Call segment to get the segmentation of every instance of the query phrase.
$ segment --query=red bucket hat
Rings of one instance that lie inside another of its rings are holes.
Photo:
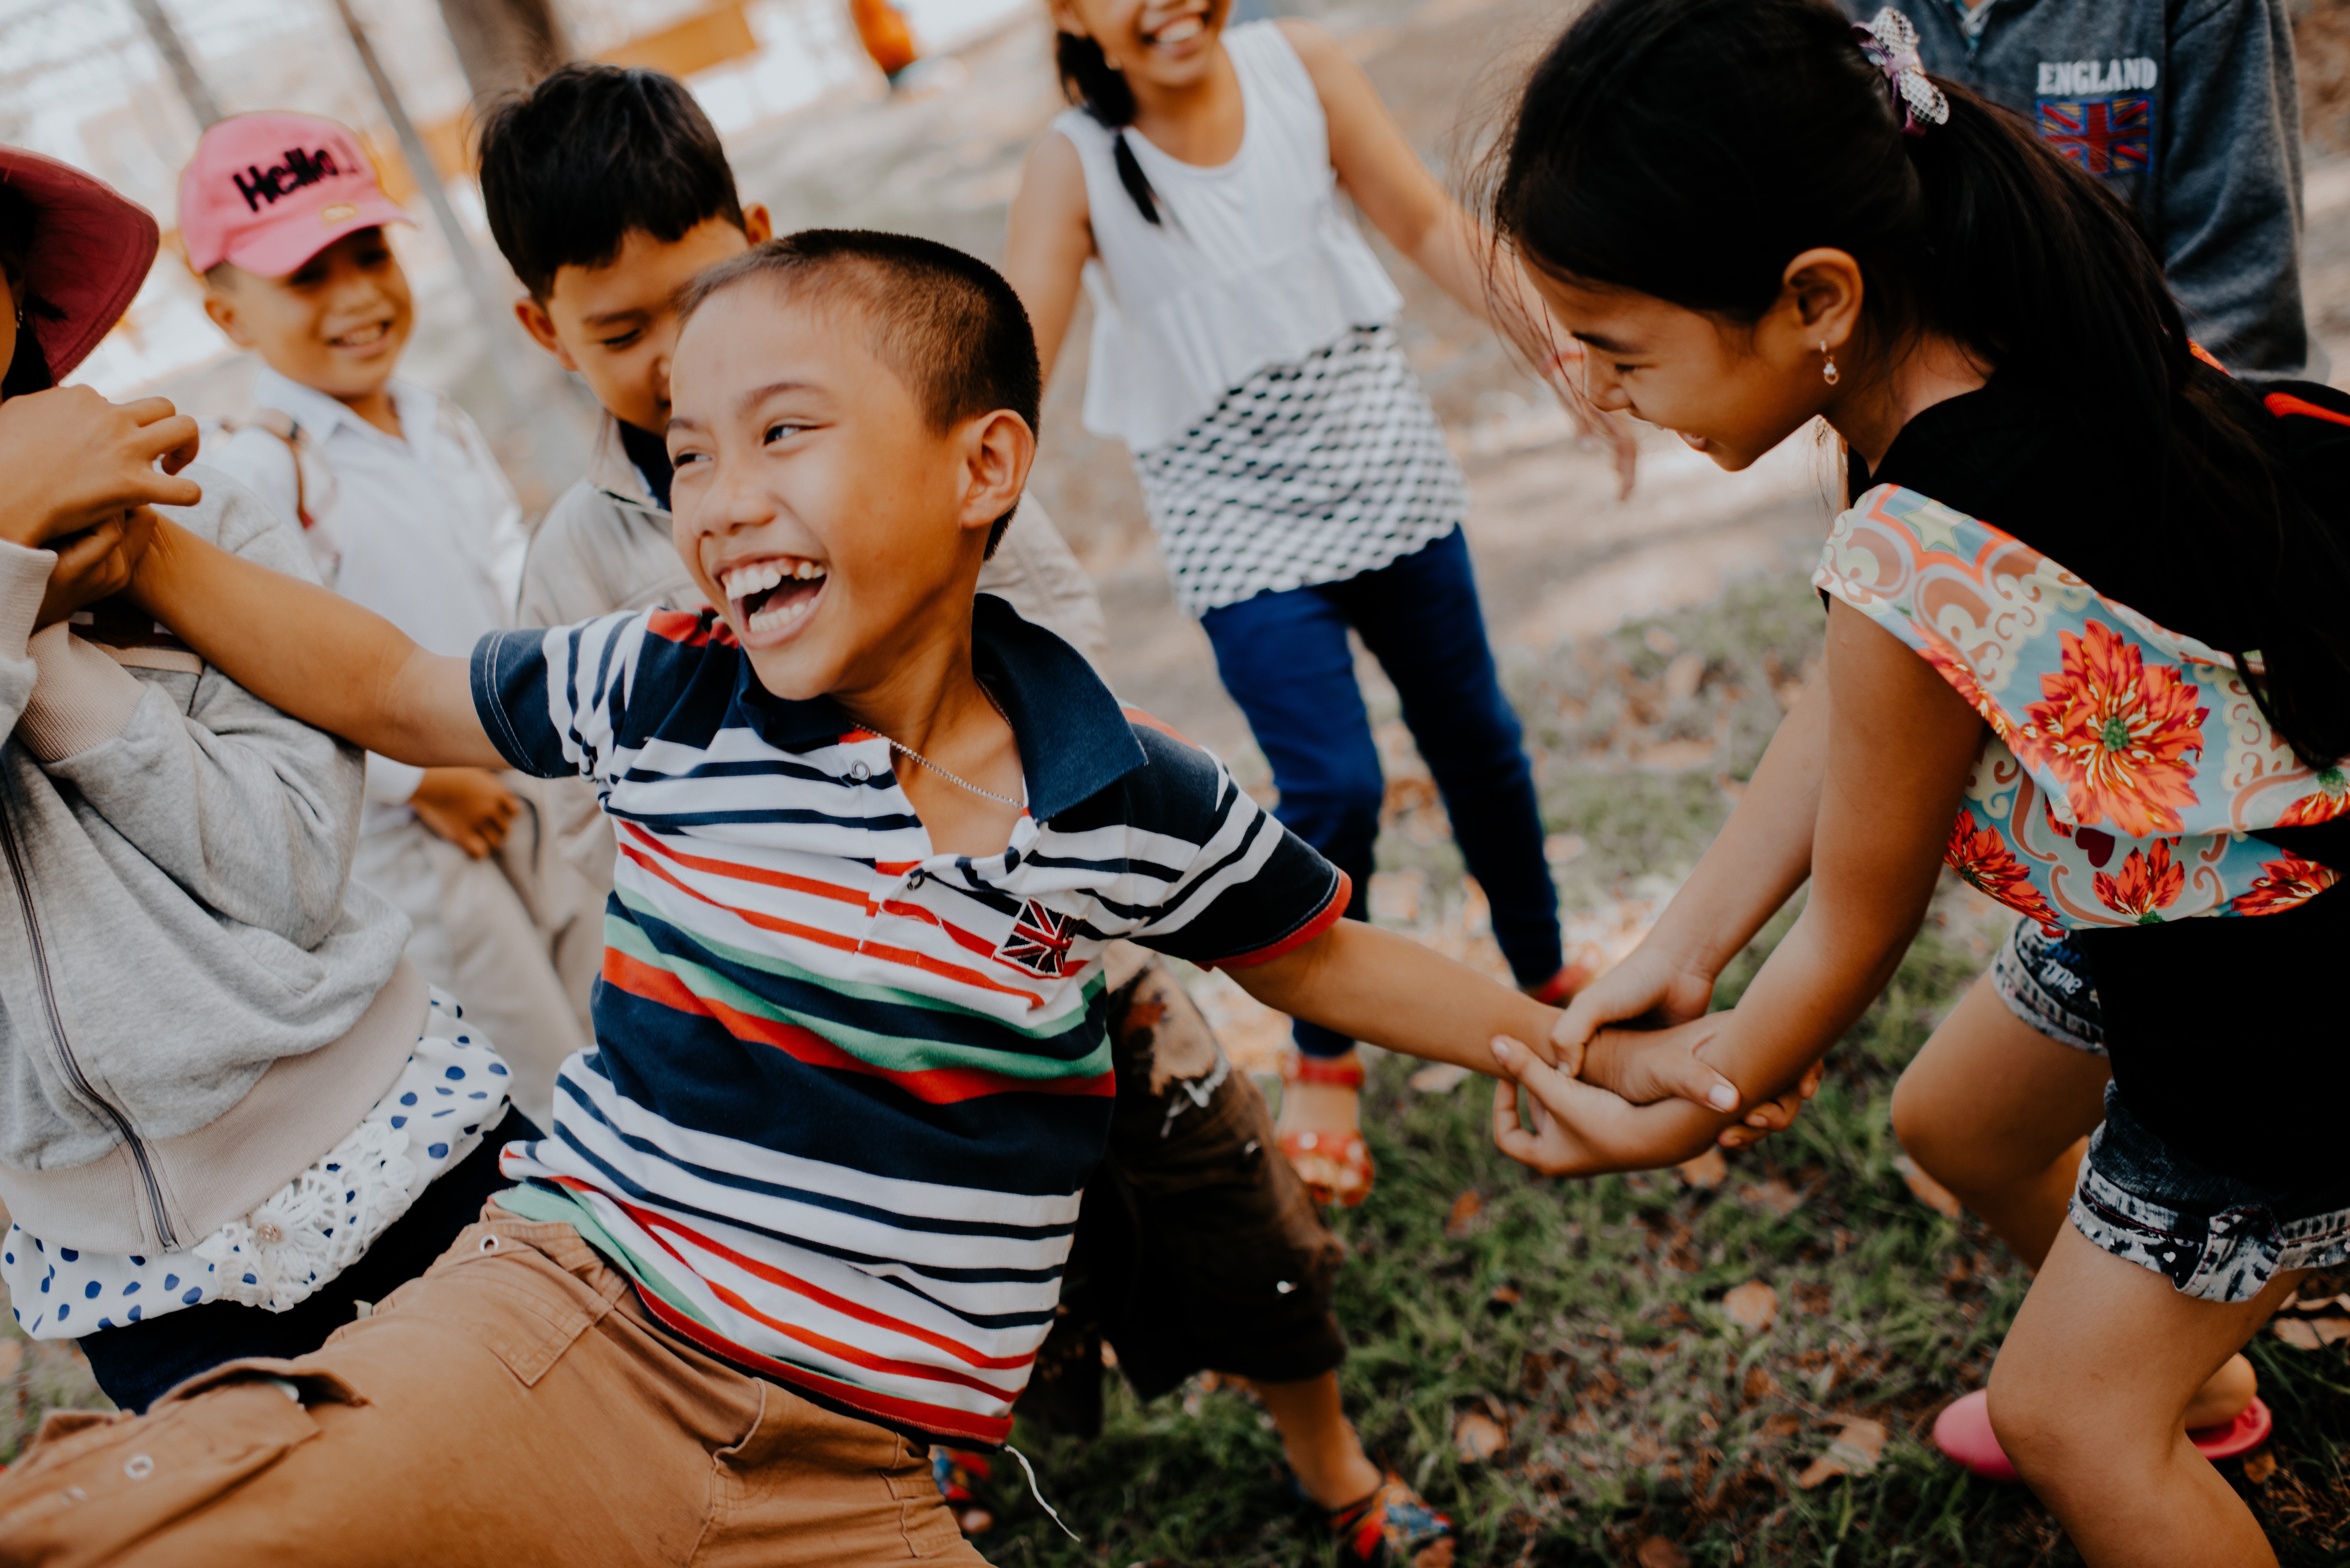
[[[154,216],[99,179],[58,161],[22,148],[0,145],[0,185],[26,199],[35,212],[35,234],[22,286],[57,314],[56,318],[27,311],[25,326],[38,345],[53,380],[62,380],[122,317],[149,273],[161,242]]]

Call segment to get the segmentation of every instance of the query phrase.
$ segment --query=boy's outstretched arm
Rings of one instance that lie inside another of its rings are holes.
[[[1230,970],[1232,978],[1261,1002],[1363,1042],[1433,1061],[1460,1064],[1488,1075],[1501,1071],[1490,1046],[1496,1035],[1547,1043],[1559,1012],[1399,934],[1356,920],[1339,919],[1320,936],[1270,961]]]
[[[428,654],[385,619],[321,587],[237,558],[169,522],[160,524],[128,592],[134,601],[235,682],[284,712],[380,754],[421,766],[466,764],[492,768],[507,766],[481,723],[473,700],[468,659]]]

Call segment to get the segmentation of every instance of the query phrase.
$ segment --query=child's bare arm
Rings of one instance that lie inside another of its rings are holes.
[[[1320,936],[1276,960],[1229,971],[1248,992],[1268,1005],[1358,1040],[1423,1058],[1462,1065],[1488,1074],[1497,1071],[1490,1044],[1497,1034],[1544,1040],[1558,1012],[1402,936],[1355,920],[1341,919]]]
[[[1707,1034],[1696,1054],[1738,1089],[1740,1106],[1749,1106],[1797,1083],[1881,992],[1923,918],[1965,782],[1981,739],[1981,719],[1925,661],[1859,614],[1838,603],[1830,611],[1827,666],[1832,698],[1824,776],[1811,842],[1813,892],[1804,913],[1732,1011],[1681,1027]],[[1505,1118],[1497,1104],[1497,1131],[1506,1151],[1553,1174],[1585,1174],[1677,1162],[1698,1152],[1739,1114],[1678,1098],[1636,1108],[1587,1085],[1571,1084],[1518,1056],[1513,1073],[1535,1096],[1550,1124],[1530,1132],[1518,1127],[1513,1097]]]
[[[1084,265],[1094,250],[1083,169],[1076,148],[1064,135],[1051,131],[1030,150],[1010,212],[1003,274],[1021,298],[1036,341],[1042,376],[1048,384],[1075,309]]]
[[[507,765],[476,716],[466,659],[427,654],[387,621],[326,589],[246,562],[165,521],[158,526],[129,590],[134,600],[239,685],[286,713],[376,753],[417,765],[468,764],[496,769]]]

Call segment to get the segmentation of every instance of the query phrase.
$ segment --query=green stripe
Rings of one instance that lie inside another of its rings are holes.
[[[632,1281],[639,1290],[652,1294],[677,1312],[717,1334],[723,1331],[690,1300],[679,1295],[663,1276],[617,1239],[601,1224],[589,1206],[570,1193],[532,1184],[505,1190],[494,1199],[499,1207],[528,1220],[568,1224]]]
[[[866,1064],[893,1073],[904,1074],[949,1067],[962,1067],[1024,1081],[1097,1076],[1110,1070],[1107,1034],[1088,1055],[1073,1061],[939,1041],[920,1041],[857,1028],[839,1021],[785,1008],[709,967],[658,949],[634,923],[608,917],[607,944],[641,962],[668,971],[698,997],[720,1002],[746,1014],[806,1028]],[[819,992],[847,993],[895,1004],[928,1005],[931,1001],[889,988],[853,984],[811,974],[776,960],[741,952],[695,934],[695,940],[708,950],[765,972],[802,981]],[[1033,1039],[1045,1038],[1045,1032],[1022,1029],[969,1009],[942,1005],[932,1009],[971,1018],[985,1026]],[[1087,1007],[1105,983],[1098,969],[1085,983]]]

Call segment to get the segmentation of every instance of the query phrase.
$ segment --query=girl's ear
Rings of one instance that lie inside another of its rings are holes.
[[[1773,312],[1810,347],[1824,344],[1830,352],[1844,346],[1858,328],[1864,296],[1864,282],[1860,265],[1847,251],[1820,246],[1802,253],[1789,262],[1783,275],[1783,292]]]
[[[1077,38],[1086,38],[1090,36],[1073,0],[1050,0],[1048,8],[1050,16],[1058,32]]]

